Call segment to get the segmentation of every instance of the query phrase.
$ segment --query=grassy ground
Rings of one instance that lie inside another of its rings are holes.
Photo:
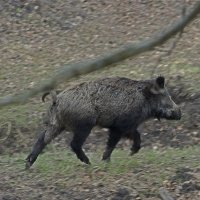
[[[198,19],[184,30],[183,36],[172,54],[163,58],[162,62],[157,66],[157,57],[162,53],[155,51],[141,55],[136,58],[130,59],[111,67],[63,83],[59,88],[64,88],[70,85],[85,81],[107,76],[124,76],[135,79],[148,79],[161,74],[166,77],[167,83],[173,90],[173,97],[181,106],[183,113],[182,121],[175,122],[151,120],[140,127],[143,147],[139,153],[132,157],[128,156],[128,150],[130,143],[126,141],[122,141],[114,152],[111,163],[100,162],[107,135],[105,130],[94,130],[86,142],[84,147],[92,162],[92,166],[87,166],[79,162],[73,153],[66,147],[72,136],[69,132],[60,136],[49,146],[30,170],[24,171],[24,160],[31,148],[37,133],[37,128],[49,103],[41,103],[41,95],[30,100],[27,104],[2,108],[0,112],[0,198],[5,200],[14,199],[54,200],[71,199],[77,200],[88,199],[99,199],[126,200],[130,199],[153,200],[160,199],[158,189],[164,186],[178,200],[184,200],[189,199],[196,200],[200,198],[200,171],[199,167],[200,159],[199,154],[200,130],[200,99],[190,99],[199,92],[200,84],[199,30],[200,20]],[[130,1],[77,1],[73,0],[61,1],[39,1],[31,0],[27,2],[23,1],[0,1],[0,30],[1,34],[0,43],[0,92],[1,96],[14,93],[18,93],[24,89],[30,88],[52,75],[66,63],[94,57],[107,52],[123,44],[150,37],[171,22],[178,18],[182,0],[170,1],[137,1],[130,5]],[[161,48],[168,49],[173,39]],[[187,1],[188,7],[195,1]]]
[[[199,175],[199,152],[200,148],[196,146],[182,149],[167,149],[161,152],[156,150],[143,149],[140,153],[132,157],[128,156],[127,151],[117,150],[113,153],[111,164],[100,161],[100,152],[92,153],[89,154],[92,164],[90,167],[79,162],[71,152],[67,150],[55,149],[45,153],[39,157],[33,168],[28,171],[24,170],[25,164],[24,162],[25,154],[15,154],[11,156],[1,156],[0,167],[0,172],[4,175],[3,179],[4,183],[0,191],[7,187],[7,193],[23,199],[48,199],[51,194],[51,199],[55,199],[59,194],[59,199],[70,198],[75,199],[81,197],[80,199],[92,199],[95,194],[95,199],[99,199],[109,197],[109,199],[115,198],[124,199],[132,199],[137,197],[137,199],[145,199],[150,197],[154,199],[159,199],[159,188],[164,186],[170,191],[174,197],[181,196],[182,193],[192,194],[200,182]],[[190,187],[186,189],[180,188],[180,184],[190,181]],[[37,188],[37,192],[33,191]]]

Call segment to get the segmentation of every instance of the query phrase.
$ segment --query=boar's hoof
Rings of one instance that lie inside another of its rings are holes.
[[[35,158],[34,157],[32,153],[31,154],[30,153],[26,159],[26,162],[25,169],[29,169],[35,161],[37,159]]]
[[[104,153],[102,159],[103,161],[110,162],[110,158],[112,151],[113,150],[107,149]]]
[[[92,165],[91,164],[89,160],[84,160],[86,161],[82,161],[88,165]]]
[[[131,156],[139,152],[140,148],[141,147],[134,147],[132,148],[131,149],[130,156]]]
[[[111,161],[110,157],[106,157],[108,158],[102,158],[102,161],[104,161],[108,163]]]
[[[32,164],[29,158],[27,158],[26,161],[25,165],[25,169],[29,169],[32,165]]]
[[[90,165],[91,164],[87,156],[82,156],[84,157],[79,157],[80,160],[86,164]]]
[[[91,165],[90,161],[88,160],[90,159],[85,159],[81,161],[88,165]]]
[[[28,161],[26,161],[25,168],[25,170],[27,170],[31,167],[31,163]]]

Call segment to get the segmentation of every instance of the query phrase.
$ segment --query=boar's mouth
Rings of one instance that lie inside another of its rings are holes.
[[[160,110],[156,115],[156,117],[160,122],[161,118],[169,120],[180,120],[181,118],[181,110],[179,109],[175,110]]]

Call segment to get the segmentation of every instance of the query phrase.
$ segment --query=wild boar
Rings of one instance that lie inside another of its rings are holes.
[[[38,156],[47,144],[54,138],[64,130],[67,130],[73,132],[73,138],[71,142],[71,147],[79,159],[86,164],[90,164],[89,160],[82,149],[82,146],[94,126],[104,127],[109,129],[109,135],[106,149],[101,160],[109,160],[112,152],[119,140],[123,137],[127,137],[133,141],[131,149],[131,154],[137,153],[139,151],[141,144],[140,134],[137,129],[140,124],[146,120],[153,118],[159,119],[164,118],[170,120],[181,120],[181,111],[180,109],[171,98],[165,86],[165,78],[161,76],[151,80],[137,81],[122,77],[116,77],[99,79],[95,81],[85,82],[71,88],[65,90],[58,94],[55,91],[50,93],[52,97],[52,102],[48,110],[46,118],[43,124],[43,128],[31,152],[26,159],[26,166],[29,167],[34,163]],[[45,97],[48,93],[43,95],[43,101]]]

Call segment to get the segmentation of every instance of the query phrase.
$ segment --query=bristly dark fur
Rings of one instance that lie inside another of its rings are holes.
[[[151,118],[163,118],[171,120],[177,120],[181,118],[181,113],[180,109],[172,100],[165,87],[165,80],[163,76],[153,80],[137,81],[122,77],[115,77],[111,78],[104,78],[89,82],[85,82],[71,88],[66,89],[60,93],[55,91],[45,93],[42,97],[43,102],[46,96],[50,94],[52,98],[52,102],[47,113],[46,120],[43,126],[44,131],[40,135],[34,146],[32,151],[27,158],[27,166],[31,166],[34,162],[44,147],[63,130],[73,131],[74,135],[71,143],[71,147],[81,161],[89,164],[90,162],[82,149],[82,146],[90,133],[92,128],[97,125],[109,129],[109,136],[106,149],[103,155],[103,160],[109,160],[112,152],[120,139],[123,137],[133,140],[133,144],[131,148],[131,155],[139,151],[141,144],[140,134],[137,129],[140,124]]]

